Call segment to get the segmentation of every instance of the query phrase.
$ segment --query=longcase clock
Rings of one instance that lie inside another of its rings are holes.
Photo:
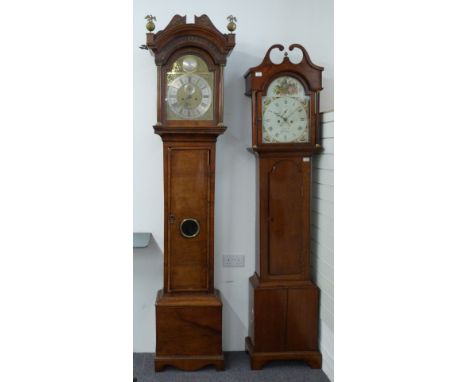
[[[246,81],[246,95],[251,97],[252,109],[252,146],[250,150],[257,158],[257,174],[258,222],[256,271],[250,279],[249,335],[246,339],[246,350],[250,353],[252,369],[259,369],[270,360],[304,359],[312,368],[320,368],[322,359],[318,347],[317,335],[318,327],[318,288],[310,279],[310,157],[319,151],[319,92],[322,88],[321,76],[323,68],[313,64],[304,48],[298,44],[291,45],[288,50],[301,49],[302,60],[296,64],[291,62],[286,52],[282,62],[275,65],[270,58],[270,52],[277,47],[281,52],[285,48],[280,44],[271,46],[260,65],[249,69],[244,76]]]
[[[147,33],[147,46],[155,58],[158,82],[157,95],[157,123],[153,130],[163,139],[164,191],[164,289],[158,292],[156,302],[156,352],[154,364],[156,371],[162,370],[167,364],[186,370],[195,370],[212,363],[219,371],[225,367],[222,349],[222,304],[219,293],[213,286],[215,158],[216,139],[226,128],[223,123],[223,72],[227,57],[235,45],[235,34],[221,34],[206,15],[195,17],[195,23],[186,23],[186,17],[175,15],[165,29],[155,34]]]

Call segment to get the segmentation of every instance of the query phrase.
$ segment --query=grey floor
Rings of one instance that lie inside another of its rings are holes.
[[[225,371],[217,372],[212,365],[195,372],[186,372],[170,367],[166,367],[164,371],[155,373],[153,367],[154,353],[133,353],[133,360],[134,376],[138,378],[137,382],[154,382],[152,381],[171,382],[254,382],[264,381],[271,382],[283,382],[287,381],[302,382],[329,382],[329,380],[322,370],[312,369],[303,362],[297,361],[277,361],[266,364],[262,370],[256,371],[250,370],[250,363],[248,355],[244,352],[225,352]]]

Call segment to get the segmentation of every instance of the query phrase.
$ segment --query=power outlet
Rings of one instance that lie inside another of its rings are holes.
[[[244,267],[245,263],[245,256],[243,255],[223,255],[223,267]]]

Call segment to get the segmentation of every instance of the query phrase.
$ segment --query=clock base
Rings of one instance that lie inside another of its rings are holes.
[[[215,366],[217,370],[224,370],[224,356],[222,350],[222,303],[218,289],[211,293],[180,293],[166,294],[160,289],[156,302],[156,353],[154,363],[155,371],[161,371],[164,367],[169,365],[183,370],[190,371],[196,370],[211,364]]]
[[[251,367],[255,370],[262,368],[265,363],[274,360],[304,360],[313,368],[320,368],[322,358],[318,348],[318,313],[319,291],[316,285],[309,280],[285,281],[270,281],[262,282],[256,273],[250,279],[249,307],[250,316],[249,335],[246,339],[246,349],[251,358]]]
[[[213,365],[217,371],[224,371],[224,356],[211,356],[169,356],[168,357],[162,356],[156,356],[154,362],[154,367],[156,372],[163,371],[166,366],[172,366],[185,371],[195,371],[200,369],[206,366]]]
[[[252,370],[258,370],[262,369],[267,362],[279,360],[302,360],[306,362],[312,368],[322,368],[322,354],[318,351],[289,351],[267,352],[256,352],[253,345],[252,341],[250,337],[246,337],[245,342],[245,348],[248,353],[250,357]]]

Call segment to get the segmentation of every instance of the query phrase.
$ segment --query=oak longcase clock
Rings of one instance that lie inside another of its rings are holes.
[[[299,63],[292,63],[286,53],[281,63],[275,65],[270,58],[270,52],[274,49],[284,50],[283,45],[274,45],[268,50],[262,63],[258,66],[249,69],[245,75],[246,85],[246,95],[252,97],[252,151],[257,157],[258,226],[256,272],[250,279],[250,303],[249,335],[246,339],[246,350],[250,353],[252,369],[260,369],[267,361],[287,359],[303,359],[313,368],[321,367],[321,355],[318,349],[317,337],[318,325],[318,288],[310,279],[310,215],[310,157],[319,151],[319,92],[322,88],[321,76],[323,68],[313,64],[302,45],[292,44],[288,50],[300,49],[303,57]]]
[[[153,130],[163,139],[164,189],[164,289],[158,292],[156,303],[156,341],[155,370],[162,370],[167,364],[186,370],[195,370],[212,363],[219,370],[224,369],[224,359],[222,351],[222,304],[219,293],[213,286],[215,155],[217,137],[227,129],[223,123],[223,72],[227,57],[235,45],[235,34],[221,34],[206,15],[195,17],[195,23],[186,23],[186,17],[175,15],[165,29],[155,33],[147,33],[147,46],[155,58],[158,82],[157,95],[157,123]]]

